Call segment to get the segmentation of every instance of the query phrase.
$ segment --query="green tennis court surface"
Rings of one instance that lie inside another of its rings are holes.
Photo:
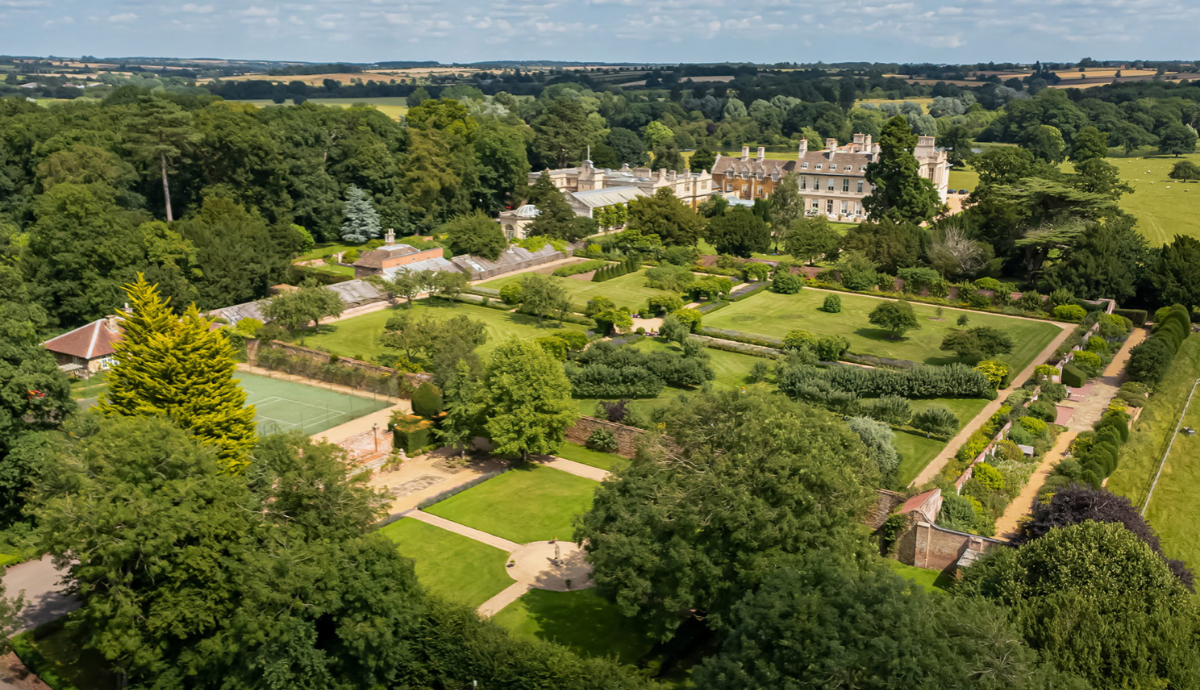
[[[268,434],[296,429],[310,435],[320,432],[389,406],[388,402],[279,379],[242,372],[235,374],[247,396],[247,404],[255,406],[259,434]]]

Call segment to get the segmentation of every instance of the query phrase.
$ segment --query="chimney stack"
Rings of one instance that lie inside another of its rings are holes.
[[[761,146],[757,148],[757,159],[761,162],[765,160],[765,147]]]
[[[864,137],[864,152],[871,152],[872,148],[872,135],[866,134]]]
[[[825,142],[826,150],[832,152],[837,148],[837,138],[827,138]]]
[[[741,160],[745,161],[749,161],[749,146],[745,144],[742,148]]]
[[[798,158],[803,158],[808,150],[808,142],[806,138],[802,138],[799,144]]]
[[[385,244],[390,246],[395,243],[395,233],[394,229],[390,228],[387,231],[385,239]]]

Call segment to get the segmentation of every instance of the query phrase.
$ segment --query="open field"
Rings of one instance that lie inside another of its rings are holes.
[[[507,552],[415,519],[403,518],[380,529],[380,533],[394,541],[401,554],[413,560],[417,577],[426,590],[443,598],[475,608],[513,583],[506,571]]]
[[[521,544],[558,538],[568,540],[573,536],[573,516],[589,511],[597,482],[551,468],[535,465],[528,468],[514,469],[426,508],[427,512]]]
[[[614,605],[601,598],[593,589],[564,592],[533,589],[492,617],[492,621],[507,629],[517,637],[552,642],[562,645],[585,657],[616,657],[623,663],[634,664],[654,646],[651,640],[636,631],[631,621],[622,617]]]
[[[933,102],[933,98],[911,98],[899,99],[877,98],[863,99],[856,102],[856,105],[869,104],[878,106],[884,103],[893,103],[899,105],[905,102],[911,102],[916,103],[922,106],[924,112],[928,112],[928,108]]]
[[[556,454],[557,456],[604,470],[615,470],[628,465],[629,460],[621,456],[609,453],[597,451],[571,442],[564,442]]]
[[[309,435],[317,433],[389,406],[387,400],[376,400],[285,380],[239,372],[235,375],[247,395],[247,404],[256,407],[256,421],[260,435],[297,429]]]
[[[1150,399],[1133,427],[1129,440],[1121,449],[1119,463],[1106,485],[1110,491],[1127,497],[1140,507],[1143,503],[1194,382],[1200,375],[1200,338],[1191,336],[1181,347],[1164,382]],[[1147,517],[1161,538],[1163,549],[1168,555],[1195,564],[1200,563],[1200,543],[1195,539],[1200,530],[1200,504],[1195,499],[1195,488],[1200,482],[1200,437],[1181,435],[1176,439],[1151,500]],[[1200,427],[1200,394],[1193,401],[1183,421],[1184,426]]]
[[[1200,238],[1200,182],[1184,183],[1168,178],[1168,174],[1178,160],[1187,160],[1200,165],[1200,153],[1184,155],[1178,158],[1158,155],[1151,150],[1137,152],[1132,156],[1112,155],[1106,160],[1117,167],[1123,181],[1134,189],[1133,193],[1124,195],[1120,201],[1120,207],[1138,218],[1138,228],[1152,246],[1170,243],[1176,234]],[[1110,154],[1118,153],[1114,149]]]
[[[671,295],[676,293],[645,287],[645,270],[601,282],[597,282],[571,277],[561,277],[551,276],[552,280],[561,285],[567,290],[576,308],[582,310],[588,300],[596,296],[604,296],[613,300],[617,307],[625,306],[635,310],[645,304],[649,297]],[[480,287],[498,289],[510,283],[522,281],[526,274],[515,274],[483,283]]]
[[[306,101],[314,104],[346,108],[356,105],[367,105],[375,108],[394,120],[398,120],[406,114],[408,109],[406,99],[402,97],[375,97],[373,98],[334,98],[312,99]],[[236,102],[248,103],[260,107],[287,106],[292,104],[290,100],[282,104],[278,104],[268,99],[251,99]]]
[[[540,337],[561,329],[583,332],[587,329],[579,324],[561,323],[547,318],[540,327],[535,317],[512,313],[458,302],[452,303],[440,299],[432,300],[426,299],[414,303],[411,312],[416,317],[423,318],[427,313],[438,319],[454,318],[461,315],[485,323],[488,341],[478,349],[481,354],[486,354],[511,336],[526,339]],[[321,326],[318,332],[307,335],[303,345],[322,348],[339,355],[359,359],[372,360],[379,355],[396,353],[379,344],[378,339],[390,317],[407,309],[405,305],[389,308]]]
[[[819,310],[828,292],[806,289],[794,295],[762,292],[705,317],[704,326],[782,338],[792,329],[806,330],[818,336],[835,335],[846,337],[853,352],[908,360],[936,365],[947,364],[957,361],[957,357],[938,348],[948,329],[957,328],[955,320],[960,312],[950,310],[941,322],[934,320],[936,307],[915,303],[911,304],[922,327],[894,341],[886,331],[868,324],[868,315],[882,300],[840,292],[843,308],[841,313],[832,314]],[[1018,371],[1027,365],[1061,330],[1051,323],[969,311],[970,326],[990,326],[1006,331],[1014,341],[1014,353],[997,357]]]

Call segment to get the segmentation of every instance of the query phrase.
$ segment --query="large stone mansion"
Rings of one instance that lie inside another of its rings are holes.
[[[796,172],[806,209],[810,215],[823,214],[833,220],[865,221],[862,199],[871,193],[872,186],[865,179],[866,166],[877,158],[881,147],[868,135],[855,133],[852,143],[839,147],[836,139],[826,139],[824,150],[809,150],[807,140],[801,140],[795,160],[767,159],[764,147],[759,147],[755,158],[750,158],[749,147],[743,146],[741,157],[718,156],[712,171],[714,191],[745,200],[769,198],[785,173]],[[914,151],[921,176],[932,180],[943,203],[947,200],[950,166],[946,151],[936,148],[934,136],[920,136]]]
[[[880,147],[869,134],[854,134],[852,143],[840,147],[836,139],[826,139],[824,150],[809,150],[808,140],[801,140],[796,159],[783,160],[766,158],[765,147],[759,147],[755,158],[751,158],[749,146],[743,146],[741,157],[718,155],[711,172],[681,172],[624,166],[617,170],[596,168],[589,159],[577,167],[531,172],[528,181],[531,186],[542,176],[548,176],[578,215],[591,218],[596,209],[653,194],[659,189],[668,188],[693,210],[716,194],[744,203],[769,198],[786,173],[797,172],[807,214],[822,214],[831,219],[857,222],[866,220],[861,200],[871,193],[872,187],[865,179],[866,166],[878,158]],[[946,151],[936,148],[933,136],[920,136],[914,151],[921,176],[932,181],[943,203],[947,201],[950,165]],[[537,215],[537,209],[528,205],[500,213],[498,220],[510,240],[525,237],[525,228]]]

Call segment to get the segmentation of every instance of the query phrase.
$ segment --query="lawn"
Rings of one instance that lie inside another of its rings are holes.
[[[83,409],[87,409],[95,405],[98,396],[107,389],[106,371],[100,371],[86,379],[72,379],[70,383],[71,397],[78,402]]]
[[[947,310],[942,321],[935,321],[936,307],[913,303],[921,328],[893,341],[888,332],[868,323],[868,314],[881,303],[881,299],[839,292],[843,310],[835,315],[820,310],[828,292],[805,288],[793,296],[764,291],[704,317],[705,326],[781,338],[792,329],[806,330],[817,336],[836,335],[847,337],[852,352],[909,360],[934,365],[948,364],[958,360],[954,355],[938,348],[948,329],[956,328],[956,317],[967,312],[971,326],[991,326],[1009,333],[1014,343],[1014,353],[998,357],[1019,372],[1059,334],[1061,328],[1048,322],[1012,318],[996,314]]]
[[[610,471],[620,469],[628,465],[629,460],[621,456],[615,454],[596,451],[580,445],[569,442],[564,442],[556,454],[559,457],[577,462],[601,469]]]
[[[949,174],[948,188],[952,189],[965,189],[969,191],[974,191],[979,182],[979,174],[968,166],[968,167],[952,169]]]
[[[637,631],[632,621],[621,616],[615,606],[603,599],[592,589],[563,592],[533,589],[493,616],[491,620],[518,637],[557,643],[584,657],[616,657],[623,663],[634,664],[653,648],[653,641]]]
[[[565,288],[570,296],[577,310],[582,310],[589,299],[596,296],[605,296],[612,300],[618,307],[625,306],[635,310],[643,306],[650,297],[673,295],[677,293],[645,287],[644,270],[601,282],[594,282],[577,278],[551,276],[551,279]],[[509,283],[524,280],[525,274],[515,274],[483,283],[480,287],[498,290]]]
[[[905,565],[893,559],[888,559],[889,564],[897,575],[921,585],[929,592],[940,591],[946,591],[953,582],[952,578],[944,572],[928,569]]]
[[[440,319],[456,317],[462,315],[485,324],[488,341],[477,350],[482,354],[488,353],[502,342],[512,337],[524,339],[540,337],[561,329],[585,332],[587,327],[576,324],[559,322],[547,319],[539,326],[535,317],[457,302],[427,299],[416,302],[411,310],[414,316],[423,318],[426,313]],[[305,337],[303,345],[321,348],[345,357],[372,360],[380,355],[397,353],[379,344],[378,339],[390,317],[407,310],[404,304],[321,326],[318,332]]]
[[[1181,347],[1168,374],[1135,423],[1128,442],[1122,447],[1118,467],[1105,485],[1110,491],[1127,497],[1139,506],[1143,503],[1194,382],[1200,375],[1200,338],[1190,337]],[[1200,543],[1195,539],[1200,527],[1200,504],[1196,503],[1194,489],[1200,481],[1200,437],[1180,434],[1175,441],[1149,505],[1147,517],[1160,536],[1164,550],[1169,556],[1182,559],[1191,564],[1200,563]],[[1184,416],[1183,426],[1200,427],[1200,396],[1196,396]]]
[[[414,560],[417,577],[426,590],[445,599],[476,608],[513,583],[506,571],[507,552],[415,519],[403,518],[382,528],[379,532],[396,543],[401,554]]]
[[[426,508],[427,512],[521,544],[530,542],[572,538],[574,516],[589,511],[597,482],[551,468],[536,465],[528,468],[514,469]]]
[[[921,433],[902,430],[894,430],[895,447],[901,458],[900,464],[897,471],[897,480],[901,486],[906,486],[914,480],[920,473],[946,446],[946,442],[936,439],[927,438]]]
[[[297,260],[311,260],[320,259],[326,256],[355,249],[362,249],[364,245],[354,245],[339,243],[318,243],[309,251],[297,257]]]

